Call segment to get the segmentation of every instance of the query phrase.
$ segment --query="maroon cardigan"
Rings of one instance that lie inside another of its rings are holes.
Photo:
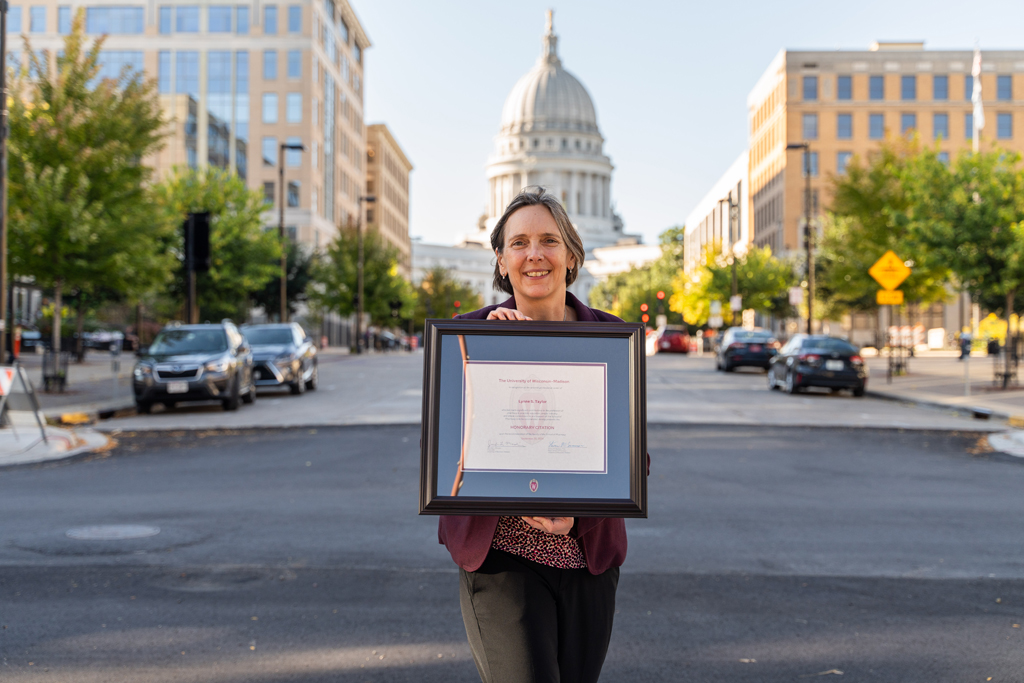
[[[446,546],[456,564],[467,571],[476,571],[483,563],[490,549],[499,520],[499,516],[440,516],[438,532],[439,542]],[[591,574],[598,575],[610,568],[623,564],[627,550],[627,541],[624,520],[619,518],[577,518],[570,535],[578,540],[587,563],[587,569]],[[597,322],[622,322],[619,318],[602,311],[589,308],[567,291],[566,304],[574,307],[578,321]],[[485,319],[492,310],[499,307],[515,309],[516,303],[514,297],[502,303],[457,316],[463,319]]]

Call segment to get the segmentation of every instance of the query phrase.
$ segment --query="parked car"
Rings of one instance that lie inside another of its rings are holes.
[[[772,360],[767,373],[768,388],[772,390],[784,388],[787,393],[793,394],[805,387],[813,386],[826,387],[836,391],[843,389],[851,389],[854,396],[864,396],[868,378],[868,369],[857,347],[843,339],[831,336],[798,334],[791,338]]]
[[[722,336],[716,347],[716,369],[730,372],[736,368],[742,366],[759,367],[767,369],[772,358],[776,355],[778,345],[776,340],[771,333],[765,330],[756,328],[751,330],[740,327],[730,327]]]
[[[24,329],[21,333],[21,353],[37,353],[42,354],[46,345],[42,337],[42,333],[37,330]]]
[[[169,408],[182,401],[221,400],[224,410],[237,410],[240,400],[252,404],[256,398],[256,386],[253,380],[253,359],[249,343],[232,322],[224,320],[221,324],[169,325],[162,329],[148,348],[140,348],[136,365],[133,372],[133,384],[136,405],[140,413],[149,413],[154,403],[162,403]]]
[[[687,328],[683,326],[679,326],[669,325],[659,331],[657,343],[657,350],[661,352],[689,353],[690,337]]]
[[[274,387],[289,386],[292,394],[303,394],[307,389],[314,390],[318,387],[318,359],[316,346],[300,325],[295,323],[250,325],[243,326],[242,331],[252,347],[255,383],[261,387]]]
[[[85,348],[106,351],[110,351],[112,347],[121,347],[123,343],[124,335],[121,331],[109,331],[101,330],[93,332],[86,332],[83,336],[83,343]]]

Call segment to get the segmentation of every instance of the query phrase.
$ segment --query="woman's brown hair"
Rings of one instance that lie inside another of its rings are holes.
[[[490,237],[492,248],[499,254],[503,251],[505,240],[505,227],[508,220],[517,210],[527,206],[543,205],[550,212],[569,251],[574,257],[575,262],[573,267],[567,270],[566,285],[570,285],[577,279],[580,268],[584,262],[585,254],[582,240],[570,220],[562,204],[542,187],[527,187],[518,193],[509,204],[494,228]],[[494,288],[509,294],[514,294],[509,278],[501,275],[500,267],[496,262],[493,282]]]

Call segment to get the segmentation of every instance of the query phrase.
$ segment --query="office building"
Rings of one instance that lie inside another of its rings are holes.
[[[398,262],[400,275],[411,280],[412,272],[411,241],[409,234],[409,178],[413,166],[385,124],[374,124],[367,127],[367,170],[366,193],[377,200],[367,208],[366,220],[369,226],[376,229],[385,242],[398,250]]]

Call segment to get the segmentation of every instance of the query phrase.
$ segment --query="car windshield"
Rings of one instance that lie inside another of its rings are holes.
[[[804,340],[802,344],[802,349],[816,349],[839,352],[850,353],[857,353],[857,348],[848,342],[840,339],[832,338],[810,338]]]
[[[252,345],[281,345],[293,343],[293,337],[291,329],[286,327],[277,327],[275,328],[249,328],[242,331],[245,336]]]
[[[764,342],[771,340],[771,335],[767,333],[755,331],[743,330],[734,333],[734,341],[751,342],[755,342],[759,341]]]
[[[171,355],[199,353],[215,353],[227,350],[227,342],[225,332],[220,329],[174,329],[162,331],[156,338],[150,348],[150,354]]]

